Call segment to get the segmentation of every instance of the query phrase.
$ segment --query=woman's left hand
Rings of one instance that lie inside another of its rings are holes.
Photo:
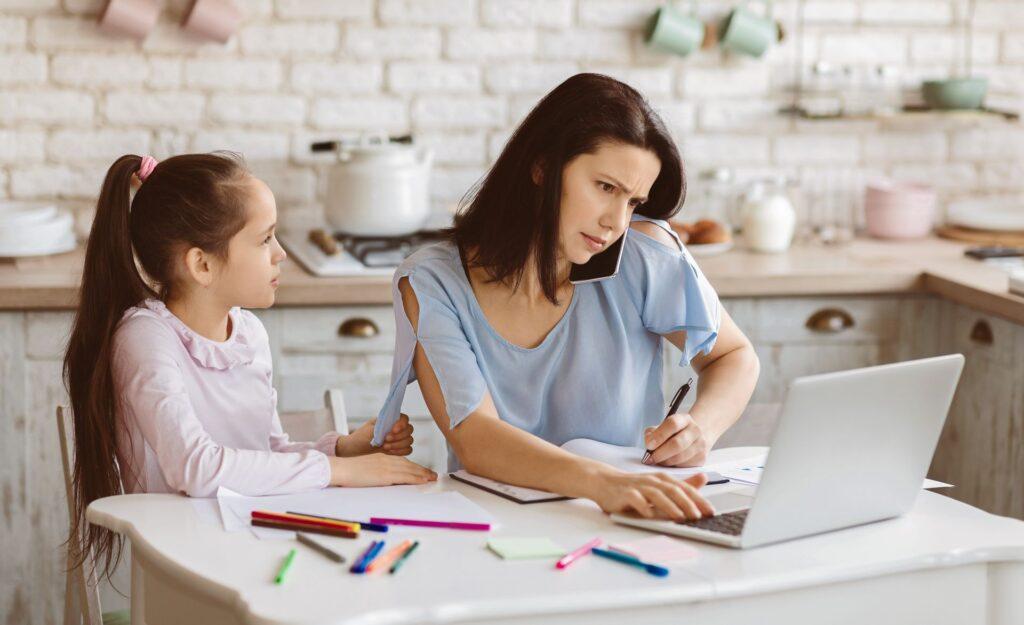
[[[674,467],[694,467],[703,465],[714,443],[709,434],[703,430],[698,422],[688,413],[679,413],[667,417],[659,427],[650,427],[645,430],[645,447],[653,452],[646,464]]]
[[[339,437],[336,447],[336,455],[342,457],[348,457],[381,452],[390,455],[406,456],[410,454],[412,450],[414,428],[407,415],[402,414],[385,437],[383,445],[378,448],[371,445],[376,419],[371,419],[357,429],[346,436]]]

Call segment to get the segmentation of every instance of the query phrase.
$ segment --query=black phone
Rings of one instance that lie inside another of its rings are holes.
[[[569,279],[571,283],[576,284],[591,282],[613,277],[617,274],[624,246],[625,233],[606,249],[595,255],[587,262],[583,264],[572,264]]]
[[[1024,256],[1024,248],[1018,247],[996,246],[981,246],[970,248],[965,251],[965,255],[978,259],[983,260],[990,258],[1003,258]]]

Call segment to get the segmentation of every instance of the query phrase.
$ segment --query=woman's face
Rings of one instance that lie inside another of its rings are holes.
[[[630,145],[608,142],[601,144],[595,152],[582,154],[570,161],[563,169],[559,232],[559,250],[563,258],[575,264],[582,264],[622,236],[629,224],[633,211],[646,200],[653,184],[660,173],[661,162],[653,151]]]
[[[246,225],[229,241],[227,261],[218,268],[215,285],[219,296],[233,305],[249,308],[266,308],[274,303],[280,270],[279,264],[287,257],[275,234],[277,217],[276,204],[273,194],[267,185],[255,177],[249,177],[246,204],[247,216]]]

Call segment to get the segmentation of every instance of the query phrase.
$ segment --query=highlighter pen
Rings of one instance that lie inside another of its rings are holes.
[[[689,391],[693,381],[692,377],[678,389],[671,403],[664,420],[677,412],[681,403]],[[643,456],[642,461],[643,464],[647,464],[652,454],[653,450],[648,449]]]

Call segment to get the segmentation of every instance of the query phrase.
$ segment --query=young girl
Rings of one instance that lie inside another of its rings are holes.
[[[423,483],[436,479],[435,473],[401,457],[411,452],[412,428],[405,416],[389,430],[382,447],[371,448],[372,421],[346,437],[330,431],[315,442],[290,442],[278,418],[268,335],[256,316],[244,309],[272,306],[285,253],[275,238],[276,208],[272,191],[228,154],[193,154],[174,157],[158,164],[151,156],[124,155],[111,166],[104,181],[88,243],[78,312],[65,359],[65,375],[73,411],[76,444],[74,486],[77,525],[71,536],[81,536],[110,565],[114,537],[84,522],[84,510],[94,499],[126,492],[174,492],[210,498],[221,485],[247,495],[279,494],[331,486],[367,486]],[[141,183],[133,198],[130,192],[134,177]]]

